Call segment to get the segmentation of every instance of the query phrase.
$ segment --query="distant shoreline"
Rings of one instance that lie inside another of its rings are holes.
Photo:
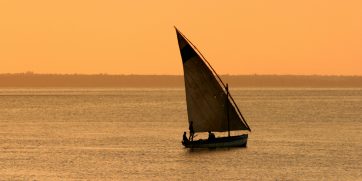
[[[184,87],[183,76],[181,75],[119,75],[97,74],[46,74],[24,73],[15,73],[13,74],[0,74],[0,88],[13,87],[18,87],[22,88],[31,87],[104,87],[126,88],[128,87],[137,88],[160,88],[167,87],[171,88]],[[314,88],[362,88],[362,76],[345,76],[323,75],[220,75],[223,81],[233,87],[291,87]]]

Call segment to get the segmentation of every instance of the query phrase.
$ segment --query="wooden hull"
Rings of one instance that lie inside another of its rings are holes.
[[[228,147],[246,147],[247,144],[248,134],[242,134],[244,135],[225,137],[219,137],[214,140],[208,140],[204,139],[193,141],[185,141],[187,142],[182,141],[182,144],[187,148],[209,148]]]

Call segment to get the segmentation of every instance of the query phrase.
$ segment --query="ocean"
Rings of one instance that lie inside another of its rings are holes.
[[[29,88],[0,89],[0,180],[212,180],[362,180],[362,89],[332,88],[231,88],[231,93],[252,130],[249,135],[247,148],[199,149],[186,149],[181,144],[183,132],[188,130],[186,106],[184,89],[110,88]]]

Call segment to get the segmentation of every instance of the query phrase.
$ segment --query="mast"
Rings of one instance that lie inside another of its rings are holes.
[[[230,126],[229,111],[229,107],[228,100],[229,94],[228,85],[226,82],[226,87],[225,88],[227,93],[226,98],[226,110],[227,114],[228,128],[228,137],[230,137]]]

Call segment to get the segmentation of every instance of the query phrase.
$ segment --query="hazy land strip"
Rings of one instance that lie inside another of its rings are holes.
[[[113,87],[148,88],[157,88],[168,87],[173,88],[184,87],[183,75],[119,75],[97,74],[90,75],[80,74],[46,74],[24,73],[16,73],[14,74],[0,74],[0,87],[19,87],[23,88],[30,87]],[[284,87],[329,88],[362,88],[362,76],[341,76],[307,75],[221,75],[223,81],[233,87]]]

